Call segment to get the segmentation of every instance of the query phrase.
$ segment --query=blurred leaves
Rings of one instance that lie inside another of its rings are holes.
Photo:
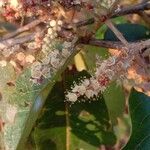
[[[133,149],[140,150],[148,150],[150,146],[150,110],[150,97],[144,94],[145,93],[137,92],[134,88],[131,92],[129,99],[129,107],[131,118],[132,128],[132,132],[130,138],[130,139],[127,144],[123,149],[124,150],[129,150]]]
[[[11,32],[17,29],[17,27],[13,24],[6,22],[4,22],[0,20],[0,36],[2,36],[7,33],[10,32]]]

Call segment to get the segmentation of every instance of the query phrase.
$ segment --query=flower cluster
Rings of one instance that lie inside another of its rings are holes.
[[[94,98],[94,99],[101,93],[105,90],[111,81],[116,80],[119,82],[125,79],[127,74],[127,70],[131,67],[135,58],[132,56],[127,54],[126,51],[122,51],[118,56],[112,56],[105,60],[101,60],[100,58],[97,58],[96,70],[94,75],[92,75],[90,79],[84,78],[86,79],[81,80],[79,84],[75,83],[71,89],[71,91],[67,91],[66,98],[66,100],[71,102],[75,102],[77,101],[79,97],[83,96],[87,98],[88,99]]]
[[[41,49],[43,57],[39,60],[41,61],[36,61],[32,64],[31,69],[31,76],[33,80],[35,83],[39,81],[44,77],[45,78],[50,78],[56,71],[59,68],[63,65],[65,61],[71,53],[72,47],[72,42],[66,41],[64,41],[58,38],[58,33],[59,31],[60,33],[63,22],[60,20],[55,20],[53,19],[49,21],[47,27],[47,33],[43,39],[42,49]]]

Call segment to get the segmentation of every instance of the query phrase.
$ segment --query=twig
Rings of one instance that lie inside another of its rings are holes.
[[[42,22],[44,21],[40,20],[34,20],[34,21],[26,25],[11,33],[7,34],[2,38],[3,40],[4,41],[0,41],[0,49],[7,47],[10,47],[16,44],[22,44],[23,42],[27,42],[31,40],[33,40],[34,36],[33,34],[28,35],[26,36],[20,37],[16,39],[9,39],[23,32],[27,31],[36,26]],[[111,17],[111,18],[132,13],[139,13],[139,11],[142,11],[150,9],[150,3],[148,2],[146,3],[142,3],[135,5],[125,8],[124,8],[121,10],[115,12]],[[93,24],[95,22],[94,18],[89,18],[91,19],[81,21],[75,24],[78,28],[86,25]],[[69,29],[71,29],[70,27]],[[107,48],[107,45],[106,46]]]
[[[29,30],[34,27],[38,25],[42,22],[44,21],[38,19],[36,20],[35,20],[28,24],[20,28],[13,32],[7,34],[1,39],[3,40],[11,38],[21,33]]]
[[[127,47],[128,47],[129,43],[128,42],[124,37],[121,32],[117,29],[111,21],[112,20],[107,20],[105,23],[113,32],[120,41]]]
[[[138,12],[144,12],[142,11],[149,10],[150,8],[150,3],[148,2],[144,2],[146,3],[142,3],[130,6],[131,7],[126,7],[119,10],[118,10],[110,15],[109,18],[113,18],[126,15],[131,14],[135,14],[133,13],[138,14],[140,13]],[[92,24],[96,21],[95,20],[94,18],[91,18],[86,20],[80,21],[74,24],[74,26],[78,27],[77,28],[88,25]],[[74,27],[67,25],[69,26],[65,26],[64,29],[68,29],[70,30]]]
[[[89,40],[87,40],[82,37],[81,39],[80,37],[80,42],[78,43],[83,44],[84,44],[88,45],[101,47],[105,48],[120,49],[118,50],[125,49],[125,45],[121,42],[108,41],[100,40],[93,38]],[[134,42],[130,42],[129,45],[131,48],[136,47],[139,49],[137,50],[145,49],[143,48],[148,48],[150,45],[150,39],[147,40]]]
[[[73,57],[78,53],[78,49],[74,48],[76,47],[76,43],[78,43],[78,38],[75,38],[73,42],[73,44],[71,50],[71,55],[68,57],[64,63],[51,78],[49,83],[44,87],[36,98],[31,108],[23,131],[19,142],[17,147],[16,150],[19,150],[24,149],[25,145],[30,134],[35,123],[38,118],[39,114],[41,111],[46,101],[48,96],[52,89],[55,84],[60,76],[64,71],[70,63],[71,62]],[[38,103],[38,108],[37,106]]]
[[[149,10],[150,8],[150,3],[148,2],[144,2],[146,3],[142,3],[128,7],[122,9],[117,11],[110,16],[110,18],[114,18],[116,17],[125,15],[130,14],[137,13],[137,15],[140,11]],[[1,39],[4,40],[14,37],[19,34],[23,32],[27,31],[43,22],[43,21],[38,19],[36,20],[35,20],[32,22],[20,28],[13,32],[7,34]],[[75,24],[74,24],[77,28],[88,25],[92,24],[96,21],[95,20],[94,18],[89,18],[91,19],[84,20],[79,22]],[[65,29],[69,29],[69,30],[73,28],[74,27],[70,27],[69,25],[63,28]]]
[[[119,49],[124,49],[125,46],[124,45],[122,42],[107,41],[103,40],[98,40],[94,38],[88,39],[88,41],[86,37],[81,37],[78,43],[81,44],[85,44],[89,45],[102,47],[106,48]],[[33,34],[28,34],[28,35],[16,38],[13,38],[5,40],[0,42],[0,49],[7,48],[11,47],[17,44],[21,44],[34,40],[35,36],[35,33],[31,33]],[[147,41],[141,41],[130,43],[128,44],[134,44],[138,45],[136,44],[140,43],[146,47],[150,46],[150,40],[145,40]]]
[[[147,16],[149,15],[145,13],[147,12],[140,12],[138,13],[146,23],[150,25],[150,16]]]
[[[21,44],[34,40],[35,34],[36,33],[31,33],[33,34],[29,34],[21,37],[8,39],[6,40],[1,41],[0,44],[0,49],[8,48],[18,44]]]
[[[118,10],[111,15],[112,18],[120,16],[129,15],[127,14],[132,14],[136,13],[137,14],[141,11],[149,10],[150,8],[150,3],[148,2],[143,2],[132,6],[126,7]]]

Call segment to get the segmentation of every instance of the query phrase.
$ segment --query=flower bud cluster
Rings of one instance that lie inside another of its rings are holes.
[[[61,29],[61,27],[63,23],[61,20],[55,21],[57,20],[50,20],[49,24],[48,25],[47,33],[44,38],[43,41],[42,50],[43,56],[40,60],[33,63],[31,67],[31,76],[34,80],[38,81],[44,77],[45,78],[50,78],[56,71],[58,69],[62,66],[71,53],[72,47],[72,42],[64,41],[58,38],[58,33]]]

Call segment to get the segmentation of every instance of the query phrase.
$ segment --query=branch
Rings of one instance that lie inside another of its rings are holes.
[[[138,13],[145,22],[150,25],[150,16],[147,16],[149,15],[145,12],[140,12]]]
[[[29,30],[33,28],[43,22],[43,21],[38,19],[24,26],[13,32],[6,34],[2,39],[2,41],[0,41],[0,49],[8,47],[8,48],[16,44],[21,44],[29,41],[34,39],[34,35],[32,34],[17,38],[18,39],[12,39],[12,38],[21,33]],[[150,3],[148,2],[143,3],[137,4],[126,8],[120,9],[122,10],[117,11],[113,14],[111,15],[111,19],[112,18],[124,15],[135,13],[139,13],[139,11],[142,11],[150,9]],[[95,22],[94,18],[89,18],[91,19],[84,20],[77,23],[74,25],[78,28],[86,25],[93,24]],[[64,27],[64,29],[69,29],[69,30],[73,28],[71,27],[66,27],[68,26]],[[105,46],[105,44],[102,46],[106,47],[107,47],[108,49],[107,45]]]
[[[113,18],[126,15],[131,14],[139,14],[139,12],[142,12],[146,10],[150,10],[150,3],[148,2],[145,2],[138,4],[130,6],[131,7],[126,7],[119,10],[118,10],[112,14],[111,13],[110,18]],[[86,19],[88,20],[81,21],[75,24],[75,26],[79,28],[80,27],[92,24],[96,21],[95,20],[94,18],[89,18],[91,19]]]
[[[0,41],[0,49],[9,48],[15,45],[20,44],[21,44],[34,40],[35,34],[36,33],[31,33],[33,34],[29,34],[21,37],[8,39],[6,40]]]
[[[146,2],[138,4],[128,7],[127,7],[117,11],[110,16],[110,18],[114,18],[116,17],[125,15],[130,14],[137,13],[138,15],[140,11],[149,10],[150,8],[150,4],[149,2]],[[13,32],[7,34],[0,40],[5,40],[16,36],[17,35],[21,33],[29,30],[33,28],[43,22],[43,20],[38,19],[36,20],[35,20],[32,22],[20,28]],[[74,26],[78,28],[84,26],[92,24],[96,21],[95,20],[94,18],[89,18],[91,19],[84,20],[74,24]],[[73,29],[73,27],[70,27],[69,25],[62,28],[66,29]]]
[[[118,10],[111,15],[112,18],[120,16],[122,16],[130,14],[137,14],[141,11],[149,10],[150,8],[150,2],[143,2],[132,6],[126,7]]]
[[[2,40],[6,40],[7,39],[12,38],[21,33],[29,30],[33,28],[43,22],[44,21],[38,19],[36,20],[35,20],[28,24],[20,28],[13,32],[6,34],[2,39]]]
[[[89,40],[86,40],[86,39],[82,37],[83,38],[80,38],[79,42],[80,44],[84,44],[88,45],[101,47],[106,48],[119,49],[117,50],[125,49],[125,45],[121,42],[108,41],[100,40],[93,38]],[[137,48],[138,46],[138,50],[141,49],[142,49],[150,47],[150,39],[147,40],[134,42],[130,42],[129,45],[131,48],[136,46]]]
[[[75,48],[77,43],[78,43],[78,39],[75,38],[72,44],[73,44],[71,50],[70,49],[71,54],[66,60],[62,66],[56,71],[49,81],[42,90],[36,98],[31,108],[26,122],[23,130],[22,135],[19,142],[17,147],[16,150],[19,150],[24,149],[25,145],[35,123],[47,99],[47,98],[53,87],[58,80],[58,79],[63,72],[64,72],[68,65],[69,64],[71,63],[73,57],[78,53],[79,49],[77,49]],[[38,103],[38,108],[37,106]]]

